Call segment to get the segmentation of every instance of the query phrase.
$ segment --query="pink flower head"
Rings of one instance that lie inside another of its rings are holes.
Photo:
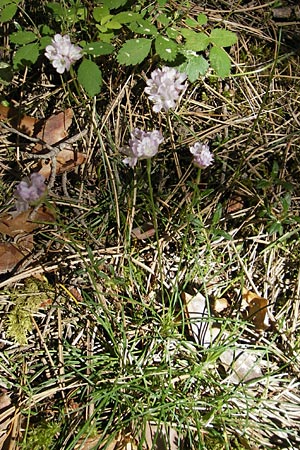
[[[29,208],[29,204],[38,200],[42,197],[46,190],[45,179],[42,174],[36,173],[32,173],[29,180],[29,178],[23,179],[16,187],[14,194],[17,200],[16,204],[18,213],[26,210]]]
[[[167,111],[171,108],[175,108],[175,107],[180,95],[185,91],[187,84],[181,84],[186,80],[187,76],[186,74],[178,72],[175,68],[165,66],[160,69],[158,68],[151,73],[151,79],[147,80],[145,91],[149,96],[149,98],[154,104],[153,108],[154,112],[159,112],[163,110]]]
[[[82,56],[82,48],[71,43],[69,35],[64,35],[56,34],[52,40],[52,44],[47,46],[45,50],[45,55],[50,61],[58,73],[62,74],[65,70],[69,71],[71,66],[75,61],[79,60]]]
[[[129,165],[130,167],[134,167],[137,163],[138,160],[149,159],[156,155],[159,146],[164,140],[162,135],[160,131],[156,130],[150,132],[146,132],[137,128],[131,132],[131,138],[127,147],[122,149],[127,156],[123,161],[124,163]]]
[[[193,159],[193,163],[198,167],[202,169],[206,168],[212,164],[214,159],[213,155],[210,151],[208,145],[197,142],[193,145],[195,146],[190,147],[190,151],[194,157]]]

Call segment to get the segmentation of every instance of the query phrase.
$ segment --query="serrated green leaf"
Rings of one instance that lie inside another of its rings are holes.
[[[110,43],[114,37],[115,36],[113,32],[109,31],[111,32],[101,32],[97,35],[100,41],[101,40],[103,42]],[[97,28],[97,25],[96,26]]]
[[[209,67],[209,65],[206,59],[201,55],[193,55],[195,56],[190,56],[185,62],[178,67],[179,71],[187,74],[189,81],[193,83],[195,81],[201,76],[205,75]]]
[[[207,16],[205,14],[201,13],[197,16],[197,21],[199,25],[206,25],[207,23]]]
[[[102,0],[102,3],[110,9],[116,9],[120,7],[120,6],[124,6],[128,1],[129,0]]]
[[[163,60],[168,61],[172,61],[175,59],[178,52],[178,44],[172,40],[166,37],[159,35],[158,35],[155,41],[155,48],[156,52]]]
[[[17,44],[24,45],[32,42],[36,40],[38,38],[37,37],[33,32],[27,31],[18,31],[16,32],[15,32],[10,35],[10,39],[12,43]]]
[[[90,54],[94,56],[98,56],[111,54],[114,50],[114,46],[112,44],[105,42],[92,42],[87,44],[87,45],[83,47],[83,51],[87,54]]]
[[[157,18],[157,21],[161,23],[164,26],[168,26],[171,20],[166,14],[159,14]]]
[[[210,50],[209,57],[211,67],[213,68],[216,73],[216,75],[222,78],[224,78],[230,75],[231,63],[229,56],[224,49],[216,46],[212,46]]]
[[[41,38],[39,42],[39,46],[40,50],[42,50],[46,48],[46,46],[51,44],[52,40],[50,36],[45,36]]]
[[[170,27],[171,28],[167,28],[166,31],[167,36],[171,39],[174,39],[175,40],[180,34],[178,30],[174,28]]]
[[[123,24],[130,23],[136,21],[141,18],[141,15],[138,13],[130,11],[124,11],[119,13],[114,16],[115,20]]]
[[[17,5],[12,3],[3,8],[3,9],[0,14],[0,22],[4,23],[9,21],[13,18],[17,11]]]
[[[101,91],[102,83],[102,75],[101,71],[97,65],[97,64],[90,60],[86,59],[83,60],[78,69],[78,80],[88,95],[92,97],[96,95]]]
[[[112,20],[106,23],[107,30],[108,29],[118,29],[122,28],[122,24],[121,24],[118,22],[114,20]]]
[[[67,13],[66,9],[61,5],[57,3],[47,3],[46,5],[48,9],[50,9],[55,16],[62,18],[66,17]]]
[[[139,19],[138,22],[134,22],[130,23],[129,27],[132,32],[142,34],[144,35],[157,36],[158,32],[156,27],[148,20],[143,19]]]
[[[96,22],[101,22],[104,17],[109,16],[109,12],[110,12],[108,7],[101,5],[103,6],[98,6],[93,9],[93,18],[94,18]]]
[[[210,42],[210,39],[205,33],[201,32],[196,32],[192,30],[186,29],[185,30],[184,28],[180,30],[182,35],[183,35],[186,40],[185,44],[185,48],[189,50],[196,51],[201,51],[205,50],[208,46]]]
[[[148,55],[150,51],[152,40],[144,38],[140,38],[138,39],[133,39],[126,41],[118,52],[117,59],[120,64],[129,65],[133,65],[141,63]]]
[[[210,38],[210,42],[217,46],[222,47],[228,47],[233,45],[237,42],[237,38],[236,34],[228,30],[218,28],[211,30]]]
[[[198,26],[199,25],[197,21],[195,19],[191,18],[187,18],[185,21],[186,25],[193,28]]]
[[[15,69],[19,69],[33,64],[37,61],[39,54],[39,47],[37,43],[32,43],[21,47],[17,50],[13,58],[13,65]]]

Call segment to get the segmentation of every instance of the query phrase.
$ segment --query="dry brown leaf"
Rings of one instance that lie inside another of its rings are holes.
[[[267,329],[269,326],[267,312],[268,300],[257,295],[257,294],[247,290],[246,288],[243,288],[242,297],[244,301],[248,304],[248,317],[253,323],[257,331],[261,331]]]
[[[53,145],[65,139],[68,135],[68,130],[72,122],[73,116],[73,111],[71,108],[51,116],[47,119],[38,119],[24,114],[19,110],[15,108],[2,105],[0,105],[0,120],[5,120],[7,119],[11,126],[27,135],[35,137],[50,145]],[[43,144],[36,144],[32,151],[36,153],[40,152],[43,148]]]
[[[16,245],[11,243],[5,242],[0,242],[0,274],[12,271],[17,265],[21,261],[33,250],[33,235],[21,236]],[[1,396],[0,398],[0,407],[1,405]]]
[[[44,206],[40,206],[33,214],[33,217],[31,217],[31,213],[33,212],[33,208],[30,209],[17,215],[13,214],[7,214],[3,216],[0,216],[0,233],[13,237],[23,233],[30,233],[37,229],[42,227],[44,223],[52,223],[56,220],[52,210]]]
[[[39,122],[42,127],[42,121],[33,117],[25,115],[18,109],[11,107],[7,107],[3,105],[0,105],[0,120],[5,120],[7,119],[10,125],[25,134],[32,136],[35,134],[35,128]]]
[[[35,127],[36,137],[40,139],[44,142],[50,145],[53,145],[65,139],[68,135],[68,130],[72,122],[73,116],[73,110],[69,108],[66,110],[57,114],[51,116],[47,119],[40,122],[40,130],[38,130],[39,126],[39,122]],[[37,144],[32,151],[34,153],[38,153],[42,150],[43,146],[42,144]]]
[[[76,167],[84,163],[87,157],[82,153],[71,150],[63,149],[57,154],[56,159],[56,176],[66,172],[72,171]],[[51,171],[51,160],[46,161],[41,159],[37,168],[38,172],[42,175],[47,179],[50,177]]]

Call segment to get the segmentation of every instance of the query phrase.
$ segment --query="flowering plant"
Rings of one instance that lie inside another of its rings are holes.
[[[45,179],[41,174],[37,173],[32,173],[29,180],[29,178],[23,179],[16,187],[14,194],[17,200],[16,203],[16,208],[18,212],[26,211],[29,207],[29,204],[38,200],[42,197],[46,190]]]
[[[185,91],[187,84],[182,84],[186,79],[186,74],[178,72],[175,68],[165,66],[160,69],[158,68],[151,73],[151,79],[147,79],[147,86],[145,89],[146,94],[148,94],[150,99],[154,104],[153,108],[154,112],[159,112],[163,110],[167,111],[171,108],[175,107],[181,93]]]
[[[149,159],[157,154],[159,146],[164,140],[162,135],[160,131],[156,130],[150,132],[146,132],[137,128],[131,132],[131,138],[129,141],[129,146],[121,149],[127,156],[123,161],[124,163],[129,165],[130,167],[134,167],[137,163],[138,160],[145,159]]]
[[[210,152],[209,147],[207,144],[203,144],[199,142],[198,142],[193,145],[195,146],[190,147],[190,151],[194,157],[193,159],[193,163],[198,167],[204,169],[211,165],[213,162],[214,158],[212,153]]]
[[[69,71],[72,63],[82,58],[82,48],[71,43],[69,35],[64,35],[56,34],[52,40],[52,44],[46,47],[45,55],[50,61],[58,73],[62,74],[65,70]]]

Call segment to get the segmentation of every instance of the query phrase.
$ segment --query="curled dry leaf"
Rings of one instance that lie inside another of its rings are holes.
[[[67,149],[63,149],[57,154],[56,159],[56,176],[66,172],[72,171],[76,167],[84,163],[86,158],[86,156],[82,153]],[[41,160],[37,167],[38,172],[46,178],[44,179],[49,179],[51,172],[51,160]]]
[[[261,331],[267,329],[269,325],[267,312],[268,300],[250,291],[243,287],[242,297],[244,301],[248,304],[248,317],[253,323],[257,331]]]
[[[39,138],[44,142],[50,145],[53,145],[65,139],[68,135],[68,130],[72,122],[73,116],[73,110],[69,108],[66,110],[57,114],[52,115],[47,119],[43,121],[39,122],[35,125],[35,137]],[[43,146],[42,144],[36,144],[32,151],[34,153],[38,153],[42,150]]]
[[[27,257],[29,253],[33,250],[33,235],[32,234],[26,235],[20,237],[15,244],[7,242],[0,242],[0,274],[9,272],[13,270],[23,259]]]
[[[13,237],[23,233],[32,233],[36,229],[40,228],[46,223],[51,223],[55,222],[55,217],[53,211],[48,208],[44,206],[40,206],[36,211],[32,208],[19,214],[11,213],[0,217],[0,233]]]

